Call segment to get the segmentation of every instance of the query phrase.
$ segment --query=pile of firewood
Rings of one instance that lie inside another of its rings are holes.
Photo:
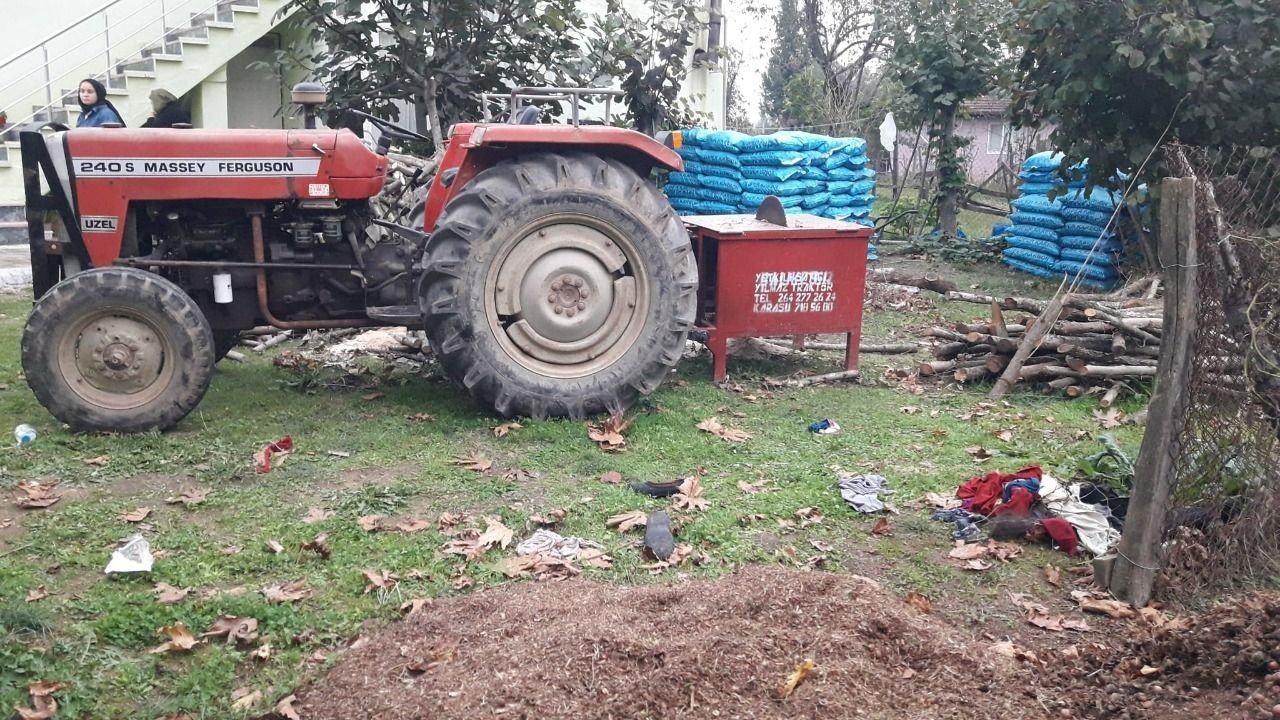
[[[395,153],[388,153],[388,170],[382,191],[370,201],[370,208],[374,218],[408,227],[414,226],[411,216],[415,207],[423,202],[438,168],[438,158],[421,158]],[[367,231],[376,243],[385,231],[373,224]],[[418,231],[422,228],[412,227]]]
[[[1087,393],[1102,393],[1101,406],[1110,407],[1130,385],[1126,383],[1156,376],[1163,321],[1163,302],[1158,298],[1159,278],[1147,278],[1106,296],[1062,294],[1048,301],[1014,297],[999,298],[956,291],[946,292],[947,299],[988,305],[990,320],[928,328],[923,334],[934,339],[933,359],[917,366],[920,376],[950,375],[957,383],[993,381],[992,398],[1002,397],[1014,383],[1033,383],[1074,398]]]

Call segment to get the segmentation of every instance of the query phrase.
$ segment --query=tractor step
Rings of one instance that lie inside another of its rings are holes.
[[[416,305],[393,305],[391,306],[380,306],[366,307],[366,313],[371,319],[394,324],[410,326],[421,326],[424,321],[420,308]]]

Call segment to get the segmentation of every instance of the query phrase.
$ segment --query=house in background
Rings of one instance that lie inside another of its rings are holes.
[[[1030,155],[1050,148],[1048,138],[1053,126],[1044,126],[1034,129],[1013,129],[1010,118],[1010,102],[1008,98],[986,95],[962,103],[960,116],[957,122],[956,134],[970,140],[963,153],[968,181],[977,186],[989,183],[989,187],[1003,193],[1016,193],[1016,175],[1023,160]],[[896,141],[900,176],[911,178],[920,176],[928,145],[927,130],[912,129],[908,132],[900,129]],[[927,171],[933,172],[933,165],[931,161]],[[919,182],[908,180],[909,185]],[[1000,172],[1002,168],[1013,172]]]

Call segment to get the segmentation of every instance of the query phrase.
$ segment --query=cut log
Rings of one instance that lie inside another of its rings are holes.
[[[1152,377],[1156,375],[1157,368],[1153,366],[1120,366],[1084,365],[1080,371],[1069,367],[1054,367],[1046,368],[1045,373],[1050,375],[1075,377],[1086,376],[1103,378],[1126,377]]]
[[[998,298],[988,295],[983,295],[959,291],[953,291],[946,294],[947,299],[986,305],[997,304],[1002,310],[1019,310],[1037,314],[1042,313],[1047,305],[1044,301],[1035,300],[1030,298],[1022,298],[1014,297]]]
[[[857,380],[859,376],[859,371],[855,370],[847,370],[802,378],[798,379],[790,380],[785,383],[787,387],[802,387],[815,384],[830,382],[853,380]]]
[[[1001,373],[1007,366],[1009,362],[1009,356],[1005,355],[994,354],[987,356],[984,362],[984,366],[989,373],[996,374]]]
[[[992,301],[991,308],[991,334],[1001,338],[1009,338],[1009,332],[1004,320],[1003,312],[998,303]]]
[[[956,284],[935,274],[913,275],[900,272],[890,268],[872,269],[869,274],[868,281],[878,282],[912,286],[942,294],[957,290]]]
[[[267,349],[283,343],[291,339],[291,333],[286,331],[265,339],[261,344],[253,347],[254,352],[263,352]]]
[[[1126,387],[1124,383],[1112,383],[1099,402],[1100,407],[1105,408],[1110,408],[1119,398],[1121,391]]]
[[[1060,377],[1046,383],[1047,388],[1053,391],[1060,391],[1072,385],[1076,382],[1076,379],[1071,377]]]
[[[992,346],[999,352],[1009,354],[1016,352],[1019,343],[1009,338],[975,332],[971,332],[965,336],[965,340],[971,344],[976,345],[983,344]]]
[[[1003,373],[996,382],[989,395],[990,400],[1000,400],[1020,377],[1020,371],[1027,358],[1035,351],[1058,319],[1068,295],[1060,294],[1051,301],[1024,335],[1016,352]]]
[[[1065,394],[1071,398],[1077,398],[1085,394],[1086,390],[1084,386],[1077,384],[1073,384],[1065,387]]]
[[[953,376],[956,381],[961,383],[976,382],[991,377],[992,373],[983,366],[975,366],[977,367],[960,368],[954,371]]]
[[[925,336],[934,337],[940,339],[955,342],[965,340],[965,336],[954,331],[938,327],[931,327],[924,331]]]
[[[242,363],[246,362],[247,358],[244,354],[234,350],[230,350],[223,356],[227,359],[235,362]]]

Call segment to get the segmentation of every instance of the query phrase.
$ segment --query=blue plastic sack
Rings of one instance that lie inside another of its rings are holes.
[[[1081,208],[1110,214],[1118,204],[1119,194],[1113,194],[1104,189],[1095,187],[1090,196],[1086,197],[1081,189],[1063,196],[1062,201],[1067,208]]]
[[[779,183],[752,179],[743,179],[740,184],[743,191],[757,194],[785,196],[809,194],[826,191],[826,183],[820,181],[806,180],[791,180]]]
[[[777,182],[781,182],[807,175],[808,168],[801,167],[767,166],[743,166],[738,173],[740,178]]]
[[[754,213],[769,195],[749,192],[744,192],[739,203],[740,206],[745,208],[750,212]],[[803,199],[803,195],[792,195],[790,196],[777,196],[781,204],[785,208],[791,208],[800,209],[802,205]]]
[[[1005,234],[1011,229],[1011,225],[1003,223],[996,223],[991,226],[990,237],[997,237]]]
[[[825,168],[811,164],[803,168],[803,178],[808,179],[826,181],[830,179],[829,174]]]
[[[838,220],[853,222],[860,222],[866,220],[870,215],[870,207],[854,207],[836,206],[832,205],[827,207],[823,216]]]
[[[855,152],[843,150],[835,150],[830,152],[821,163],[823,169],[832,169],[845,167],[854,168],[865,166],[867,163],[867,157],[860,151]]]
[[[684,144],[707,149],[735,153],[739,152],[739,144],[750,136],[735,131],[723,130],[713,130],[698,128],[692,128],[681,131]]]
[[[1009,248],[1018,248],[1033,251],[1048,257],[1055,258],[1059,257],[1059,246],[1055,242],[1029,237],[1015,233],[1006,237],[1006,243]]]
[[[1049,201],[1046,196],[1040,195],[1024,195],[1010,202],[1011,207],[1019,210],[1036,213],[1051,215],[1057,215],[1063,208],[1060,202],[1054,201]]]
[[[673,199],[671,203],[674,210],[680,215],[713,215],[734,214],[738,212],[737,206],[705,201],[682,199]]]
[[[1119,254],[1115,252],[1096,252],[1085,249],[1062,247],[1059,252],[1059,259],[1090,263],[1101,266],[1119,266]]]
[[[1033,194],[1044,195],[1054,189],[1061,190],[1065,189],[1065,184],[1048,181],[1026,181],[1019,185],[1019,192],[1024,195]]]
[[[718,203],[735,206],[739,203],[740,193],[732,193],[701,187],[696,187],[677,183],[669,184],[663,188],[665,193],[669,198],[684,198]]]
[[[1115,233],[1104,228],[1104,226],[1085,222],[1071,221],[1065,223],[1059,234],[1068,235],[1076,235],[1098,237],[1104,235],[1109,238],[1115,237]]]
[[[1113,215],[1109,212],[1102,212],[1081,208],[1064,207],[1061,211],[1060,215],[1065,221],[1087,223],[1099,226],[1107,226],[1110,222]]]
[[[738,152],[743,153],[751,153],[775,151],[799,151],[805,149],[805,143],[801,139],[788,136],[784,133],[774,133],[769,135],[749,136],[738,142]]]
[[[1025,170],[1057,170],[1061,165],[1064,159],[1064,154],[1051,151],[1044,151],[1030,156],[1023,162],[1022,167]]]
[[[1037,212],[1021,211],[1015,211],[1009,217],[1015,226],[1024,224],[1044,227],[1056,230],[1064,225],[1064,221],[1055,214],[1049,214]]]
[[[668,184],[680,184],[695,187],[701,187],[733,193],[739,193],[743,190],[738,182],[727,178],[709,175],[696,175],[688,173],[671,172],[668,176]]]
[[[766,151],[762,152],[745,153],[735,156],[739,167],[744,166],[770,166],[779,167],[803,165],[807,164],[807,158],[803,153],[792,151]]]
[[[811,210],[829,205],[831,195],[825,191],[804,196],[802,202],[802,207],[807,210]]]
[[[1056,253],[1052,255],[1046,254],[1023,248],[1010,246],[1003,251],[1003,256],[1020,260],[1027,263],[1034,264],[1049,270],[1053,270],[1057,261]]]
[[[849,167],[840,167],[825,170],[830,181],[856,181],[875,177],[875,171],[868,167],[855,168]]]
[[[799,144],[799,149],[809,151],[815,150],[820,151],[828,149],[828,143],[832,138],[802,131],[786,130],[775,133],[776,136],[782,139]]]
[[[1113,239],[1107,239],[1099,240],[1097,236],[1063,235],[1059,237],[1059,245],[1064,248],[1087,249],[1094,249],[1101,252],[1113,252],[1123,249],[1123,245],[1120,241]]]
[[[1037,225],[1025,224],[1015,224],[1010,226],[1009,233],[1051,242],[1056,245],[1058,243],[1059,231],[1050,228]]]
[[[828,190],[835,194],[861,195],[870,193],[874,191],[876,187],[876,182],[872,179],[864,179],[862,180],[830,180],[827,184]]]
[[[1102,281],[1115,280],[1119,275],[1119,269],[1109,264],[1104,265],[1088,263],[1083,263],[1073,260],[1058,260],[1054,269],[1073,277],[1079,275],[1094,280]]]
[[[1012,268],[1041,278],[1052,279],[1060,278],[1061,274],[1049,268],[1045,268],[1041,266],[1023,261],[1015,257],[1010,257],[1002,254],[1002,262]]]

